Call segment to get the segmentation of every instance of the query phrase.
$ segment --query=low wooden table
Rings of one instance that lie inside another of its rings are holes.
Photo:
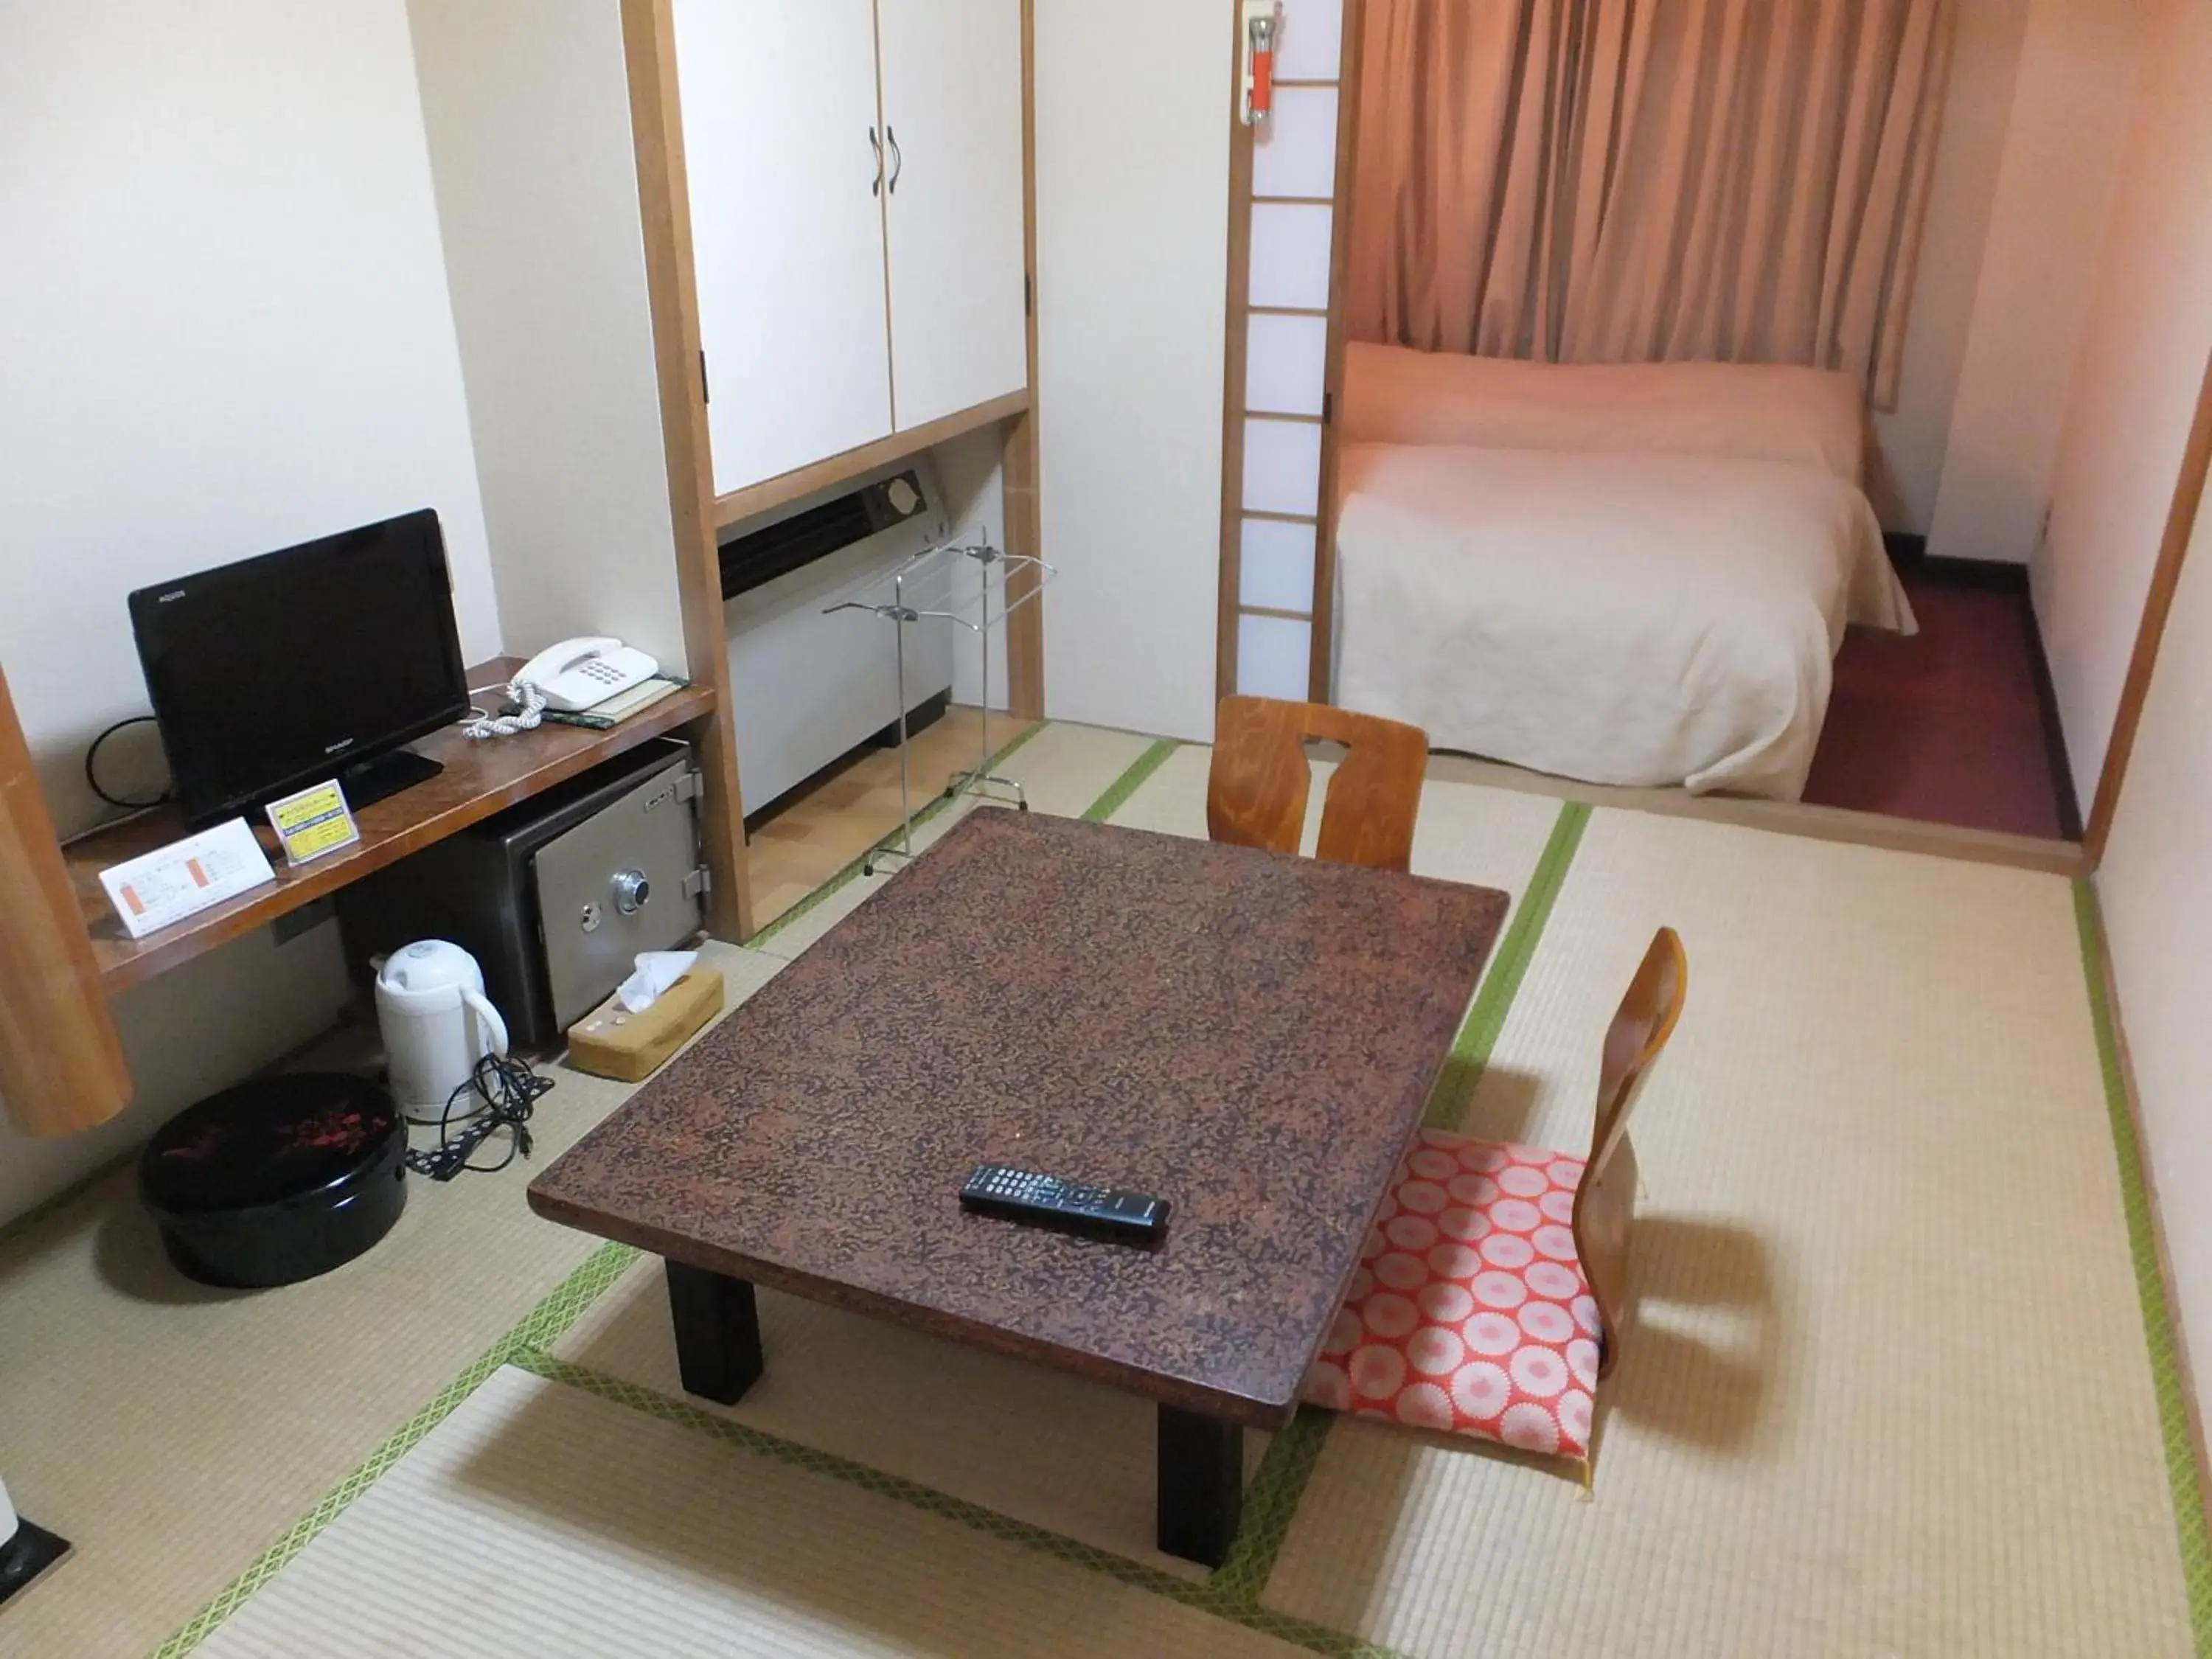
[[[543,1216],[663,1255],[685,1389],[726,1404],[763,1370],[753,1288],[759,1284],[1097,1379],[1158,1401],[1158,1541],[1164,1551],[1218,1565],[1234,1537],[1242,1500],[1242,1428],[1285,1424],[1463,1014],[1509,901],[1490,890],[1065,819],[979,809],[538,1177],[528,1199]],[[1166,1239],[1155,1249],[1093,1240],[963,1212],[957,1189],[983,1160],[1149,1192],[1173,1204]]]

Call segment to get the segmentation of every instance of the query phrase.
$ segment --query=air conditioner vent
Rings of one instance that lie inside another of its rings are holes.
[[[909,520],[935,516],[933,495],[916,471],[910,467],[797,512],[770,525],[732,538],[719,547],[722,596],[729,599]]]

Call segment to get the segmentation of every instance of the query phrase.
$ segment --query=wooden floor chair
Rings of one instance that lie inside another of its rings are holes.
[[[1312,775],[1304,745],[1309,738],[1340,742],[1348,751],[1328,781],[1316,851],[1319,859],[1407,872],[1429,749],[1425,733],[1415,726],[1326,706],[1231,695],[1219,703],[1207,799],[1208,829],[1212,840],[1296,855],[1300,846]]]
[[[1588,1464],[1598,1382],[1613,1370],[1630,1310],[1630,1239],[1638,1174],[1626,1126],[1644,1080],[1674,1031],[1685,1000],[1687,962],[1679,937],[1660,928],[1606,1031],[1589,1157],[1423,1128],[1382,1207],[1346,1301],[1304,1385],[1309,1402],[1429,1430],[1463,1434]]]

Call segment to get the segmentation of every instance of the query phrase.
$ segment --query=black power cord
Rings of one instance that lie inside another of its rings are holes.
[[[555,1086],[552,1079],[538,1075],[525,1060],[508,1055],[485,1055],[477,1061],[468,1079],[453,1091],[439,1121],[439,1146],[426,1151],[410,1151],[404,1160],[409,1170],[438,1182],[450,1181],[465,1170],[489,1173],[506,1168],[519,1155],[527,1159],[532,1148],[527,1124],[537,1099]],[[506,1155],[496,1164],[481,1164],[470,1162],[484,1140],[503,1128],[510,1133]]]
[[[99,799],[108,805],[126,810],[141,811],[168,804],[175,799],[173,787],[151,799],[128,799],[109,793],[98,781],[95,770],[96,757],[102,745],[118,732],[132,726],[155,722],[155,717],[150,714],[126,718],[110,726],[92,740],[84,757],[84,775],[88,786]]]

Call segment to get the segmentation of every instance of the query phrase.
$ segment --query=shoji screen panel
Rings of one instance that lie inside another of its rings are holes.
[[[1299,699],[1328,694],[1328,561],[1333,447],[1328,441],[1340,353],[1333,303],[1340,281],[1339,173],[1348,166],[1348,134],[1344,125],[1346,26],[1356,27],[1358,0],[1285,0],[1273,117],[1256,129],[1237,128],[1232,193],[1231,280],[1229,297],[1229,382],[1225,389],[1223,567],[1219,690]]]

